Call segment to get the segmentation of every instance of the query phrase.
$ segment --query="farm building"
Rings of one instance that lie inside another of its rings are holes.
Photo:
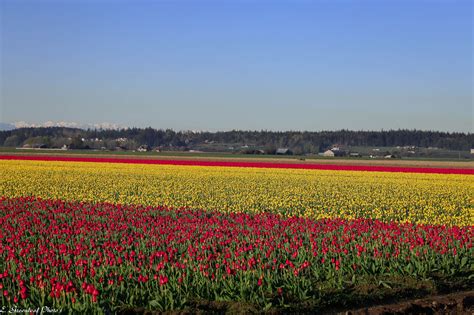
[[[324,152],[323,155],[323,156],[330,157],[334,157],[335,155],[334,151],[330,150],[328,150]]]
[[[137,150],[137,151],[142,152],[146,152],[150,150],[149,146],[147,145],[141,145]]]
[[[328,150],[323,153],[323,156],[328,157],[335,157],[344,156],[345,154],[345,152],[341,150],[337,149],[338,150],[332,149],[330,150]]]
[[[279,155],[291,155],[292,153],[292,151],[287,148],[279,148],[276,150],[276,154]]]

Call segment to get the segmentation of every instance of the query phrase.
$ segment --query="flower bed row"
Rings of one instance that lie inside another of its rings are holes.
[[[113,203],[118,204],[137,204],[153,206],[163,205],[175,207],[189,207],[231,213],[239,212],[254,213],[270,212],[288,217],[297,216],[315,219],[328,218],[373,218],[387,222],[391,221],[465,226],[474,224],[473,205],[474,177],[467,175],[372,172],[229,167],[158,165],[78,162],[0,160],[0,196],[19,197],[31,195],[47,199],[55,199]]]
[[[75,157],[20,155],[0,155],[0,160],[24,160],[47,161],[80,162],[118,163],[139,164],[181,165],[182,166],[204,166],[237,167],[268,168],[299,169],[331,170],[342,171],[358,171],[381,172],[423,173],[442,174],[455,174],[474,175],[474,169],[456,168],[406,167],[384,166],[341,165],[329,164],[318,164],[308,163],[304,164],[298,163],[251,162],[215,161],[189,160],[174,160],[144,159],[122,158],[105,158],[97,157],[91,158]]]
[[[32,197],[12,198],[2,197],[0,201],[0,304],[25,308],[43,305],[82,312],[87,311],[115,311],[125,306],[144,307],[157,310],[182,309],[195,300],[226,301],[240,301],[258,305],[261,309],[274,305],[284,305],[296,301],[318,300],[328,290],[343,290],[363,280],[385,286],[391,286],[389,279],[395,278],[426,279],[438,277],[472,276],[474,226],[454,227],[383,222],[372,219],[329,219],[315,220],[293,217],[287,218],[274,214],[219,213],[192,209],[49,200]]]

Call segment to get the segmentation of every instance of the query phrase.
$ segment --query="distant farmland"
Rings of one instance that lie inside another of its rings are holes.
[[[182,310],[191,312],[206,311],[256,312],[263,309],[274,312],[320,312],[380,303],[407,296],[429,296],[472,288],[474,222],[472,218],[474,182],[473,168],[423,168],[319,164],[319,169],[311,169],[315,163],[284,164],[288,159],[259,162],[252,160],[155,160],[83,156],[10,155],[0,158],[0,218],[2,225],[0,263],[3,305],[27,307],[41,305],[53,308],[95,313]]]

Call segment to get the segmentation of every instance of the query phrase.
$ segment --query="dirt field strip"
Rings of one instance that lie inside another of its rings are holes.
[[[352,315],[364,315],[401,314],[474,314],[474,291],[447,294],[447,295],[432,296],[424,298],[392,304],[363,308],[352,311],[346,311],[337,314]]]

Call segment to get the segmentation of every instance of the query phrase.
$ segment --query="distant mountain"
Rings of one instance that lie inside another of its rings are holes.
[[[117,124],[105,122],[93,124],[83,124],[75,122],[60,121],[56,122],[52,121],[48,121],[43,123],[30,123],[23,121],[13,122],[13,128],[26,128],[49,127],[64,127],[68,128],[91,129],[96,129],[113,130],[126,128],[122,126]]]
[[[15,129],[15,125],[7,123],[4,123],[0,122],[0,131],[6,131]]]

